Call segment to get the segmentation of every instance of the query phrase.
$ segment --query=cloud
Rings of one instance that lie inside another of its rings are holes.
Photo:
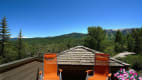
[[[22,38],[30,38],[32,37],[22,36]],[[17,37],[9,37],[12,38],[19,38]]]
[[[29,38],[31,37],[23,36],[21,37],[24,38]]]

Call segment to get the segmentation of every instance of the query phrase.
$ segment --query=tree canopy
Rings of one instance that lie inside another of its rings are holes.
[[[84,45],[88,47],[96,50],[100,50],[101,51],[103,46],[102,42],[104,41],[106,34],[105,36],[105,31],[99,26],[95,26],[93,27],[88,27],[88,33],[86,38],[85,41]]]

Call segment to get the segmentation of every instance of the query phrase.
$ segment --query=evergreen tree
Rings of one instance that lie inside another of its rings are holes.
[[[135,40],[135,47],[134,52],[138,53],[136,54],[142,53],[142,28],[138,29],[133,30],[132,34]]]
[[[123,36],[121,32],[120,31],[119,29],[116,33],[115,42],[118,43],[122,44],[123,42]]]
[[[5,51],[5,48],[10,36],[7,25],[6,17],[5,16],[2,20],[0,30],[0,36],[1,50],[0,55],[5,58],[5,53],[4,55]]]
[[[18,38],[18,59],[21,59],[22,55],[21,57],[22,53],[22,30],[20,30]]]
[[[131,52],[133,52],[135,47],[135,42],[134,38],[133,38],[131,33],[128,33],[127,36],[127,50]]]
[[[119,29],[116,33],[115,38],[115,52],[121,52],[125,50],[125,43],[124,38],[125,38],[120,31]]]
[[[105,31],[99,26],[96,26],[92,27],[88,27],[88,35],[85,40],[85,46],[86,46],[93,49],[102,51],[103,49],[103,44],[102,43],[105,38],[106,34],[105,36]]]

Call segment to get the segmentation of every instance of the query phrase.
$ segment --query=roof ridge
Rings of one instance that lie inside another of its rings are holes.
[[[64,54],[64,53],[77,48],[81,48],[85,49],[94,53],[104,53],[96,50],[93,50],[93,49],[83,46],[76,46],[71,48],[70,48],[59,53],[60,55],[63,54]]]
[[[129,64],[119,60],[112,57],[109,58],[112,60],[118,62],[121,64],[126,65],[131,65]]]

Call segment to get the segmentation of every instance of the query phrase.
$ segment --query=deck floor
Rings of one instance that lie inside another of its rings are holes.
[[[33,62],[28,63],[21,66],[15,68],[2,73],[0,73],[0,80],[36,80],[36,76],[37,74],[38,68],[41,69],[42,67],[42,63],[41,63],[37,61],[33,61]]]

